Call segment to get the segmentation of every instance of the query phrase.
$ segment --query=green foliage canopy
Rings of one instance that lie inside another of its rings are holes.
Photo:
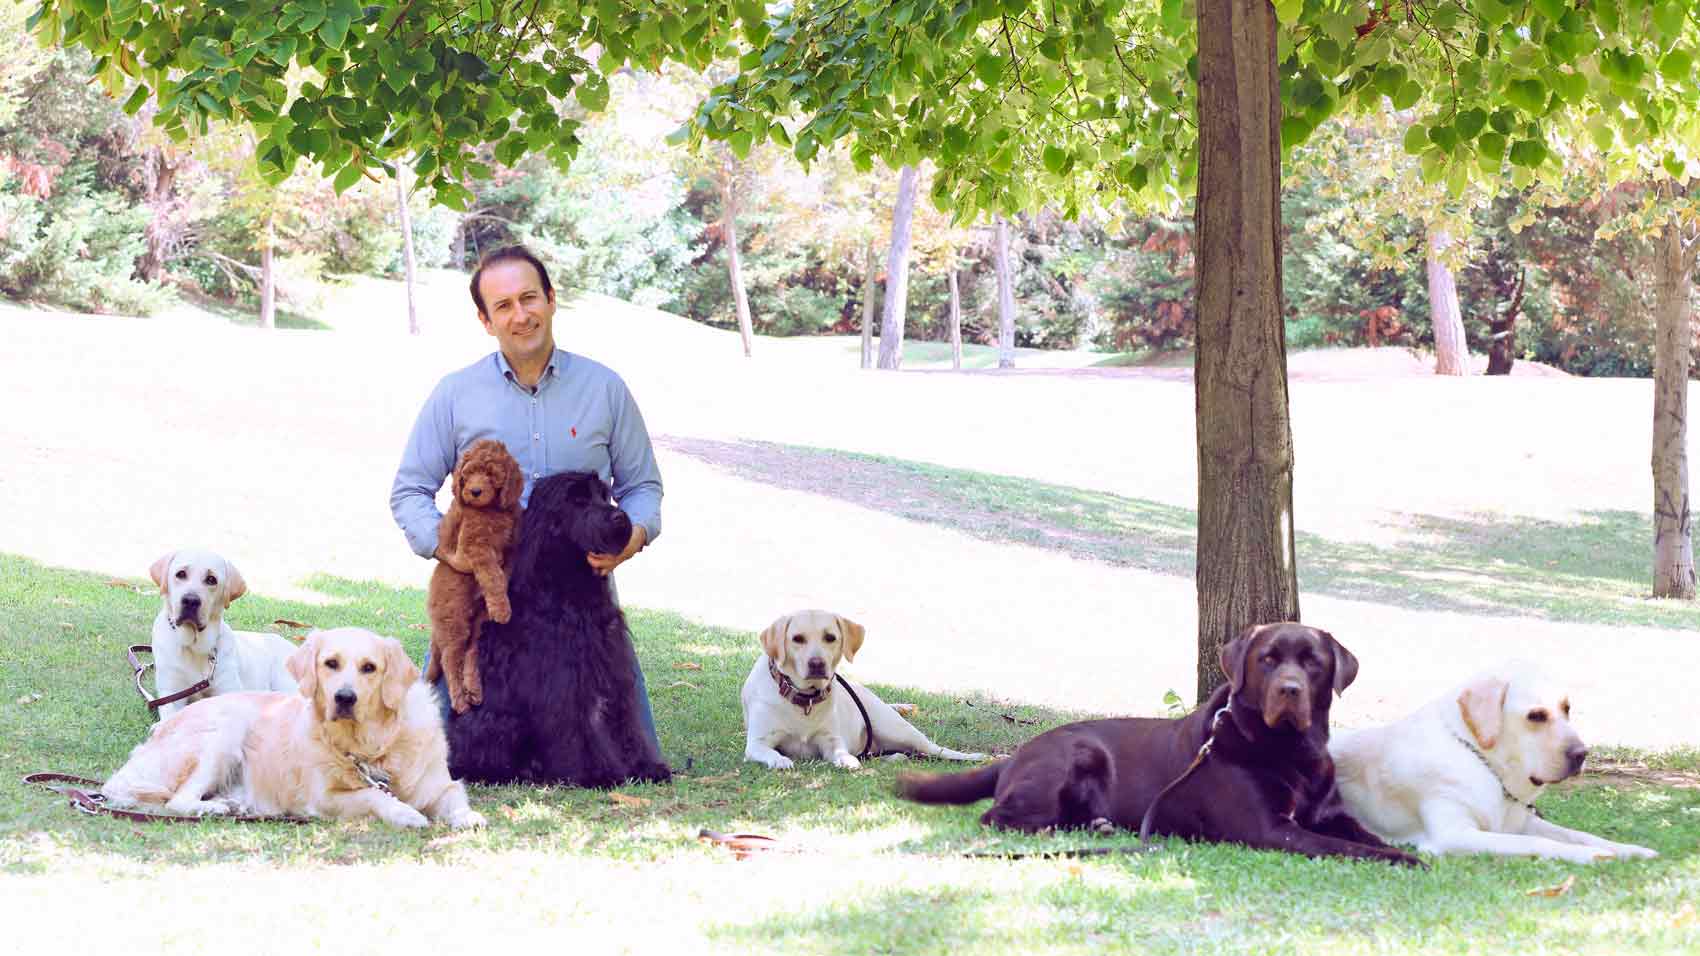
[[[697,69],[735,55],[740,72],[710,93],[679,138],[725,140],[737,154],[773,140],[807,164],[826,145],[848,138],[857,163],[935,161],[934,201],[962,215],[1056,203],[1068,211],[1121,199],[1164,204],[1192,191],[1195,175],[1196,20],[1189,0],[812,0],[767,5],[751,0],[390,0],[362,6],[357,0],[45,0],[32,23],[44,41],[87,47],[113,88],[136,82],[130,109],[157,95],[158,121],[170,132],[216,119],[250,121],[262,136],[258,159],[268,175],[282,179],[302,156],[321,163],[341,189],[406,155],[444,203],[465,206],[464,180],[489,174],[473,147],[489,143],[502,164],[539,151],[567,164],[579,148],[578,123],[562,116],[556,102],[570,96],[589,111],[606,108],[612,71],[678,62]],[[1552,146],[1555,126],[1581,126],[1601,145],[1668,138],[1694,144],[1696,27],[1688,0],[1279,0],[1283,144],[1290,147],[1341,110],[1413,110],[1418,118],[1405,142],[1428,177],[1461,192],[1471,180],[1523,182],[1562,165]],[[284,79],[294,63],[316,76],[293,95]],[[1693,158],[1674,146],[1663,164],[1674,175]]]

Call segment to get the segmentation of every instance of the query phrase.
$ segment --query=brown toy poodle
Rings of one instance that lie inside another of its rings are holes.
[[[487,439],[473,443],[461,457],[453,475],[454,499],[440,525],[437,555],[440,559],[429,582],[427,606],[432,627],[427,682],[445,675],[452,708],[459,714],[483,701],[477,662],[477,635],[483,618],[506,623],[511,617],[506,566],[519,521],[523,474],[518,464],[501,442]]]

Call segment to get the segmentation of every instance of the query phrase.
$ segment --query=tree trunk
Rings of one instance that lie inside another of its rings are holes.
[[[722,212],[723,232],[728,255],[729,277],[734,299],[739,331],[745,358],[751,357],[751,352],[753,330],[747,296],[741,273],[741,265],[736,228],[735,164],[729,153],[723,162],[722,196]]]
[[[456,231],[451,248],[451,258],[455,268],[466,269],[468,264],[466,256],[467,234],[470,227],[468,220],[463,217]]]
[[[1510,375],[1514,363],[1516,324],[1519,316],[1526,284],[1526,270],[1520,270],[1514,282],[1509,303],[1499,315],[1488,322],[1491,335],[1491,341],[1486,375]]]
[[[1196,306],[1198,322],[1195,382],[1199,489],[1197,567],[1198,626],[1197,693],[1200,702],[1225,680],[1218,661],[1221,646],[1254,624],[1299,619],[1292,511],[1293,448],[1289,418],[1282,301],[1280,230],[1280,108],[1275,14],[1268,0],[1198,0],[1199,69]]]
[[[861,324],[861,369],[870,369],[873,365],[872,340],[872,327],[878,304],[878,262],[877,253],[874,243],[870,241],[866,247]]]
[[[266,236],[261,250],[260,313],[260,324],[263,329],[275,329],[275,304],[276,294],[274,268],[273,231],[271,222],[268,218],[266,225]]]
[[[961,306],[957,270],[953,266],[947,270],[949,301],[949,330],[953,371],[960,371],[962,366],[961,319]]]
[[[1000,215],[996,219],[996,229],[994,253],[994,264],[998,296],[999,336],[998,368],[1008,369],[1014,367],[1014,334],[1015,312],[1013,289],[1013,278],[1009,258],[1009,233],[1007,220]]]
[[[1689,306],[1693,261],[1674,216],[1667,221],[1656,248],[1656,328],[1654,382],[1654,416],[1652,466],[1654,486],[1654,597],[1695,598],[1696,580],[1690,528],[1689,483],[1686,449],[1686,403],[1693,336]]]
[[[416,274],[416,261],[407,188],[404,183],[405,166],[399,166],[397,173],[398,208],[403,244],[403,251],[408,318],[408,330],[410,335],[418,336],[421,331],[417,316],[415,288]]]
[[[906,317],[907,275],[913,213],[917,190],[917,168],[906,164],[900,171],[898,192],[893,211],[891,239],[887,259],[887,279],[880,335],[878,368],[894,370],[900,368]]]
[[[1450,237],[1445,231],[1431,229],[1428,234],[1427,253],[1427,274],[1435,341],[1436,375],[1464,376],[1469,374],[1469,361],[1464,329],[1460,313],[1455,281],[1452,272],[1438,257],[1450,244]]]
[[[171,244],[181,232],[178,203],[174,199],[174,182],[182,160],[171,157],[165,147],[153,147],[144,152],[141,166],[144,188],[144,201],[150,212],[150,218],[144,229],[145,248],[136,265],[136,273],[143,281],[157,283],[164,279],[164,267]]]

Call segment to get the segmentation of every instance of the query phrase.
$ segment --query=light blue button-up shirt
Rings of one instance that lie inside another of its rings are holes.
[[[486,437],[502,442],[525,471],[525,502],[537,478],[569,470],[595,471],[610,485],[613,498],[634,522],[645,527],[650,543],[659,538],[662,481],[644,421],[625,383],[616,373],[595,361],[557,349],[534,390],[520,384],[505,357],[499,351],[443,378],[426,402],[411,433],[392,487],[391,512],[416,554],[433,557],[441,515],[434,499],[466,447]]]

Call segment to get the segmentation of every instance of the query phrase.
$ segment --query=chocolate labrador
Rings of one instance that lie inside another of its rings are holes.
[[[1218,688],[1203,707],[1180,719],[1110,719],[1073,723],[1051,730],[1026,743],[1007,761],[957,775],[905,775],[899,778],[899,795],[918,802],[961,804],[992,796],[995,802],[980,819],[990,826],[1028,832],[1108,824],[1138,830],[1150,810],[1149,832],[1321,856],[1346,856],[1420,866],[1417,857],[1387,845],[1352,818],[1341,801],[1327,747],[1330,698],[1354,681],[1358,667],[1355,657],[1326,632],[1292,622],[1254,626],[1222,649],[1220,662],[1231,683]],[[1207,740],[1213,740],[1207,754],[1194,764]]]

